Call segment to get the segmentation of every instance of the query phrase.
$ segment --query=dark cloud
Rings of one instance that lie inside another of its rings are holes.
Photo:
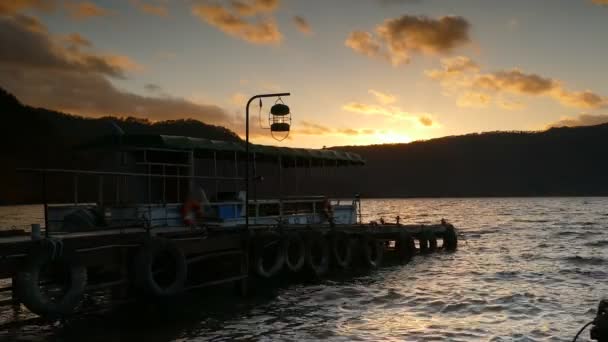
[[[376,36],[368,32],[356,31],[352,32],[345,44],[358,52],[373,57],[388,56],[393,65],[408,64],[413,54],[442,55],[447,54],[471,41],[469,35],[470,25],[468,21],[462,17],[454,16],[446,16],[436,19],[423,16],[416,16],[404,15],[398,18],[388,19],[375,29]]]
[[[266,12],[273,11],[278,7],[279,1],[261,0],[257,0],[253,2],[248,2],[232,1],[232,8],[216,4],[197,4],[192,7],[192,13],[210,25],[215,27],[227,34],[251,43],[260,44],[277,44],[282,41],[283,36],[274,20],[267,17],[260,18],[255,22],[251,22],[245,19],[246,16],[255,15],[261,12]]]
[[[491,90],[507,90],[516,93],[529,94],[536,95],[548,92],[559,86],[558,82],[550,78],[543,77],[535,74],[528,74],[524,73],[519,70],[513,69],[515,70],[503,71],[480,75],[476,80],[474,86]]]
[[[567,106],[583,108],[598,108],[608,106],[608,100],[601,96],[590,91],[570,91],[564,88],[560,81],[547,77],[525,73],[516,69],[506,71],[501,71],[480,75],[475,81],[473,85],[475,87],[499,92],[503,91],[520,94],[531,95],[543,95],[548,96]]]
[[[222,109],[216,106],[198,104],[185,99],[166,96],[143,96],[118,89],[109,78],[124,78],[133,67],[134,63],[125,56],[101,55],[88,51],[83,51],[79,48],[83,46],[91,47],[91,42],[79,35],[68,36],[66,46],[66,38],[52,36],[43,25],[32,18],[21,16],[0,18],[0,46],[12,48],[0,50],[0,84],[27,104],[89,116],[133,116],[155,120],[186,118],[194,118],[208,123],[230,125],[231,121]]]
[[[562,119],[547,126],[549,127],[562,127],[566,126],[568,127],[587,126],[608,123],[608,115],[599,115],[583,114],[573,117],[562,118]]]
[[[301,33],[308,34],[312,34],[312,29],[310,25],[306,19],[300,16],[293,16],[293,21],[296,27]]]
[[[81,36],[76,34],[68,37],[69,46],[60,45],[55,38],[50,36],[45,27],[34,18],[21,15],[10,17],[0,17],[0,41],[2,46],[7,48],[0,49],[0,63],[18,68],[52,69],[70,71],[95,72],[114,77],[124,77],[126,70],[137,68],[136,64],[125,56],[113,55],[99,55],[83,51],[79,48],[86,46],[91,46],[89,42]]]
[[[208,123],[221,124],[226,124],[226,114],[220,107],[209,105],[200,105],[181,98],[143,96],[122,91],[118,89],[107,79],[99,74],[83,72],[72,72],[61,70],[49,70],[42,72],[29,69],[18,70],[1,67],[1,73],[0,80],[7,89],[27,104],[90,116],[132,116],[154,120],[160,120],[184,118],[194,118]]]

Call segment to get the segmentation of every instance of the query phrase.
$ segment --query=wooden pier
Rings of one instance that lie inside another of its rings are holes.
[[[187,290],[234,282],[244,295],[253,284],[249,281],[254,278],[268,279],[301,272],[308,277],[319,277],[353,268],[376,268],[384,264],[407,263],[417,254],[424,254],[442,250],[455,251],[457,247],[457,236],[455,227],[443,221],[435,225],[360,224],[348,225],[254,225],[231,228],[208,227],[194,228],[187,227],[129,228],[100,230],[87,232],[56,234],[43,238],[25,233],[18,235],[0,237],[0,279],[11,279],[10,285],[2,289],[13,296],[2,304],[21,304],[39,316],[57,318],[73,314],[80,306],[85,293],[108,291],[114,299],[141,298],[148,300],[166,298]]]

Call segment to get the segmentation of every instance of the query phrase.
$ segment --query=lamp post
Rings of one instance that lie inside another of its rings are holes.
[[[249,148],[249,108],[250,104],[253,100],[262,98],[273,97],[290,96],[290,93],[273,93],[271,94],[261,94],[251,97],[248,101],[246,105],[246,143],[245,150],[246,156],[245,179],[245,199],[246,229],[249,229],[249,212],[248,208],[249,200],[249,183],[250,179],[249,174],[250,163]]]

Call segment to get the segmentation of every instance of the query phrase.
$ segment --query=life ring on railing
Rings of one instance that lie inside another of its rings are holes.
[[[355,246],[354,247],[355,242],[348,234],[341,232],[336,232],[332,237],[332,254],[335,265],[342,269],[348,269],[352,264],[353,257]]]
[[[257,275],[263,278],[270,278],[278,274],[282,269],[285,263],[285,245],[279,234],[271,233],[270,235],[258,237],[254,249],[254,270]]]
[[[16,281],[16,290],[18,298],[32,313],[49,318],[58,318],[72,313],[82,300],[87,284],[87,272],[86,267],[79,263],[79,259],[70,251],[64,251],[61,241],[49,240],[44,239],[42,243],[32,248],[27,256],[22,268],[17,274]],[[62,294],[57,297],[51,297],[42,289],[41,280],[48,280],[47,276],[51,277],[51,282],[54,283],[53,279],[62,281],[58,285],[62,287]],[[43,274],[45,269],[50,269],[60,273]]]
[[[285,265],[289,271],[294,272],[298,272],[304,267],[306,260],[306,248],[305,241],[299,233],[291,233],[286,236],[284,243]]]
[[[187,264],[184,254],[172,240],[163,238],[151,238],[144,242],[134,260],[135,281],[137,286],[147,295],[158,297],[166,297],[175,295],[182,291],[187,279]]]
[[[364,236],[362,239],[363,261],[366,267],[376,268],[380,266],[382,262],[384,251],[385,245],[383,241],[375,239],[369,236]]]
[[[183,222],[186,226],[191,226],[195,225],[197,218],[203,218],[203,213],[201,205],[196,200],[192,199],[188,199],[183,205],[181,209],[181,214]]]
[[[413,257],[416,251],[415,242],[413,238],[410,233],[403,231],[399,235],[399,240],[396,241],[396,248],[398,256],[400,262],[405,263],[409,262]]]
[[[321,234],[316,234],[312,233],[309,237],[307,241],[307,264],[310,269],[314,274],[316,276],[321,276],[325,274],[329,271],[330,261],[330,249],[329,244],[326,238]]]

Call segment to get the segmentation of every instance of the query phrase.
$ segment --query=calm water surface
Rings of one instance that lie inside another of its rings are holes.
[[[283,285],[246,300],[218,291],[212,295],[201,293],[187,295],[164,308],[128,308],[100,315],[86,315],[67,326],[43,325],[19,325],[0,332],[0,339],[23,341],[53,340],[62,341],[139,341],[270,340],[397,341],[570,341],[579,328],[593,317],[598,299],[608,296],[607,270],[608,252],[608,198],[539,198],[535,199],[423,199],[363,200],[364,220],[384,218],[390,221],[398,214],[408,222],[436,223],[442,218],[449,219],[463,234],[459,251],[453,254],[442,253],[416,258],[408,265],[387,267],[375,272],[353,277],[334,278],[315,283]],[[41,221],[40,207],[0,207],[0,227]],[[1,314],[4,323],[28,315],[6,311]]]

